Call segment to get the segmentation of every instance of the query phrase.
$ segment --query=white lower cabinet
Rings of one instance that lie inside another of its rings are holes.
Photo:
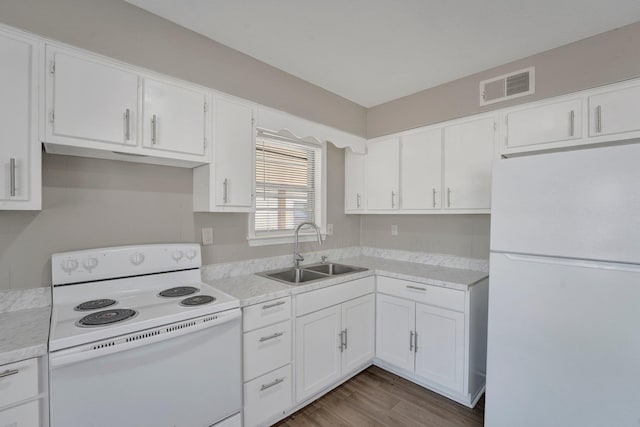
[[[34,358],[0,366],[0,427],[37,427],[47,423],[41,424],[41,413],[40,409],[42,393],[39,392],[46,386],[40,384],[40,371],[37,358]]]
[[[266,425],[282,417],[292,406],[292,342],[291,297],[287,297],[246,307],[243,310],[243,339],[244,427]]]
[[[373,276],[316,291],[299,295],[297,303],[298,310],[296,324],[295,364],[296,368],[296,402],[300,403],[321,392],[326,390],[351,374],[370,363],[374,356],[375,324],[375,301]],[[324,301],[333,305],[308,313],[305,308],[314,309],[312,302]]]
[[[484,389],[486,357],[486,332],[488,281],[483,281],[464,291],[378,276],[378,288],[376,318],[376,361],[380,366],[466,405],[473,407]]]

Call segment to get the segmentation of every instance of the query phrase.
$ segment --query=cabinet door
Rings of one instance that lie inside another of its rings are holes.
[[[340,349],[341,331],[340,327],[341,319],[341,307],[337,305],[297,318],[296,323],[296,392],[297,402],[300,402],[338,381],[341,375],[341,357]]]
[[[75,141],[75,145],[109,144],[112,146],[137,145],[136,132],[138,89],[138,75],[102,61],[65,52],[48,46],[47,51],[47,86],[46,103],[48,116],[46,122],[46,142],[64,142]]]
[[[255,144],[254,107],[249,104],[216,96],[214,103],[214,155],[213,161],[215,172],[215,201],[217,206],[253,207],[253,198],[255,182]]]
[[[40,426],[39,401],[35,400],[0,412],[0,426],[5,427],[35,427]]]
[[[3,60],[0,69],[0,153],[1,172],[0,177],[0,209],[41,209],[41,166],[40,161],[41,151],[38,139],[36,114],[37,108],[37,73],[36,68],[38,61],[36,43],[10,33],[0,32],[0,56]]]
[[[445,190],[444,199],[445,209],[490,209],[491,172],[494,155],[494,118],[486,118],[447,127],[444,131],[444,183]]]
[[[377,300],[376,323],[376,356],[382,360],[407,371],[413,372],[414,366],[413,339],[413,335],[415,323],[415,302],[380,294],[377,294]]]
[[[344,333],[344,349],[342,353],[342,376],[346,375],[373,359],[375,351],[374,340],[375,342],[375,294],[369,294],[342,304],[342,329]]]
[[[345,149],[345,212],[355,212],[363,210],[364,198],[364,169],[365,155],[361,154],[355,153],[349,149]]]
[[[207,94],[193,88],[147,78],[145,78],[143,97],[144,101],[143,130],[143,146],[152,149],[199,156],[204,156],[206,147],[205,135],[206,129],[206,108]]]
[[[554,142],[566,140],[578,139],[582,138],[582,98],[534,107],[506,114],[507,136],[507,148],[513,148]]]
[[[399,185],[399,142],[398,138],[384,140],[368,143],[366,161],[366,178],[367,208],[372,210],[393,209],[398,209]]]
[[[640,85],[599,94],[589,97],[589,109],[590,113],[589,134],[591,137],[616,134],[635,131],[640,131],[640,122],[638,119],[638,111],[640,111]]]
[[[416,358],[415,373],[420,376],[457,392],[463,393],[464,355],[464,313],[442,309],[422,304],[416,304],[416,330],[417,336],[415,354]]]
[[[401,203],[402,209],[441,209],[442,165],[442,129],[433,129],[428,131],[402,136],[401,141]]]

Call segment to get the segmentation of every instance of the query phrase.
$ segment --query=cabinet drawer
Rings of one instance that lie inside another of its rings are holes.
[[[287,365],[275,371],[249,382],[244,385],[244,426],[247,427],[265,424],[265,422],[271,420],[280,415],[282,415],[291,407],[292,401],[291,365]]]
[[[0,407],[14,403],[38,395],[38,373],[37,360],[35,358],[0,366]]]
[[[286,320],[291,318],[291,296],[278,299],[246,307],[243,310],[243,331],[249,331]]]
[[[275,369],[291,362],[291,321],[288,320],[283,322],[256,330],[244,334],[244,381],[250,380],[260,375]]]
[[[381,276],[377,276],[377,292],[408,299],[419,302],[463,312],[465,308],[465,292],[462,291],[397,279]]]
[[[39,405],[39,400],[35,400],[0,412],[0,426],[7,427],[35,427],[40,426]]]
[[[300,316],[341,303],[345,301],[359,297],[375,291],[375,281],[373,276],[359,279],[298,295],[296,301],[296,316]]]

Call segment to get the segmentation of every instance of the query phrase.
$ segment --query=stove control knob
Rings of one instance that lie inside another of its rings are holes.
[[[130,261],[133,265],[137,266],[143,263],[145,259],[145,257],[143,253],[137,252],[131,255],[129,259],[130,259]]]
[[[197,253],[195,250],[191,249],[190,249],[186,252],[186,256],[189,260],[193,260],[196,257]]]
[[[184,256],[183,251],[179,250],[175,250],[172,254],[172,258],[177,262],[179,262],[183,257]]]
[[[90,257],[83,260],[82,264],[86,271],[90,272],[89,273],[98,266],[98,259],[94,257]]]
[[[73,271],[77,268],[79,264],[77,260],[72,258],[70,258],[62,261],[61,266],[62,270],[66,273],[70,275],[72,271]]]

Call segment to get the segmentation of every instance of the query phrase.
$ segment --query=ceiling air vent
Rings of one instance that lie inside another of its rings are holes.
[[[480,82],[480,104],[481,106],[514,98],[531,94],[535,92],[534,67],[514,72]]]

